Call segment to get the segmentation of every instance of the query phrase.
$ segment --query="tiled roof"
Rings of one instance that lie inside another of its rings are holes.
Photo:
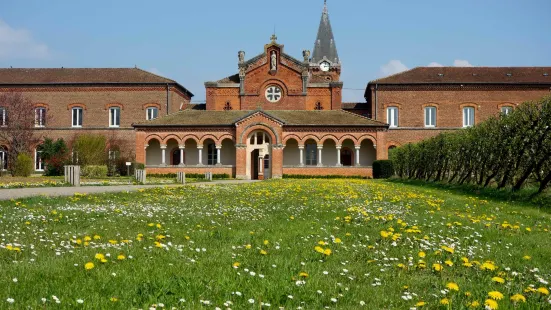
[[[264,113],[282,122],[284,126],[384,126],[388,126],[384,123],[380,122],[352,113],[341,110],[313,111],[283,110],[257,111],[211,111],[189,110],[183,110],[154,120],[142,122],[133,125],[136,127],[152,127],[175,126],[230,126],[242,119],[257,112]]]
[[[22,84],[29,85],[36,84],[40,85],[45,84],[128,84],[175,84],[191,95],[189,91],[175,81],[149,72],[138,68],[0,68],[0,84],[8,84],[15,85]]]
[[[226,77],[222,79],[217,81],[217,83],[240,83],[240,81],[239,74],[234,74],[234,75]]]
[[[407,71],[369,82],[372,84],[443,84],[476,83],[506,83],[504,84],[518,83],[551,84],[551,67],[418,67]]]
[[[320,61],[325,57],[330,61],[334,63],[340,63],[332,29],[327,8],[327,4],[325,3],[320,23],[311,61],[312,63],[316,63]]]
[[[343,102],[341,105],[342,109],[346,109],[344,110],[351,109],[368,109],[368,104],[365,102]]]

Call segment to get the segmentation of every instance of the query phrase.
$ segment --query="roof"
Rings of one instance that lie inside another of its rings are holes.
[[[79,84],[175,84],[191,96],[194,95],[175,81],[152,73],[138,68],[0,68],[0,84],[19,85],[34,85]]]
[[[280,121],[285,126],[349,126],[372,127],[388,126],[387,124],[380,122],[352,113],[341,110],[313,111],[299,110],[272,110],[266,111],[262,110],[248,111],[244,110],[232,111],[211,111],[189,110],[184,110],[169,115],[152,120],[134,124],[134,127],[144,127],[203,126],[231,126],[243,119],[257,112],[263,113]]]
[[[217,81],[217,83],[240,83],[240,79],[239,74],[235,74],[230,76],[229,76]]]
[[[346,109],[344,110],[351,109],[368,109],[369,107],[367,103],[365,102],[343,102],[341,105],[342,109]]]
[[[462,83],[466,84],[470,83],[485,84],[513,84],[517,83],[530,84],[551,84],[551,67],[417,67],[410,70],[372,81],[368,84],[457,84]]]
[[[316,39],[314,47],[313,54],[311,61],[312,63],[316,63],[322,60],[324,57],[328,60],[334,63],[340,63],[332,29],[330,21],[327,7],[327,3],[325,3]]]

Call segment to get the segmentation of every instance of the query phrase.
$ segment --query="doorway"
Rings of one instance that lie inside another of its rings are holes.
[[[259,178],[259,149],[256,149],[251,152],[251,179],[254,180],[258,180]]]
[[[341,151],[341,161],[343,166],[352,166],[353,160],[353,156],[352,151],[348,148],[343,148]]]
[[[173,165],[179,165],[180,163],[180,152],[179,148],[172,150],[171,163]],[[184,154],[183,163],[185,163],[185,152]]]

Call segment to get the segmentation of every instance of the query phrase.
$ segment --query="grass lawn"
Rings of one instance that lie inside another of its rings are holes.
[[[29,177],[18,177],[4,176],[0,177],[0,189],[23,188],[50,187],[63,187],[70,186],[70,184],[64,182],[64,176],[48,176],[34,175]],[[82,177],[80,182],[81,186],[109,186],[120,185],[137,184],[133,177],[116,177],[94,178],[90,178]],[[154,176],[147,176],[146,183],[150,185],[177,184],[177,179],[175,178],[158,177]],[[207,181],[193,178],[186,178],[186,183],[203,182]]]
[[[63,198],[39,198],[0,202],[0,308],[111,309],[159,308],[196,309],[259,309],[263,308],[308,309],[411,309],[484,309],[484,304],[501,309],[534,309],[551,308],[549,291],[551,278],[551,215],[549,210],[497,201],[488,201],[472,196],[431,188],[372,180],[280,180],[242,185],[234,185],[152,189],[139,192]]]

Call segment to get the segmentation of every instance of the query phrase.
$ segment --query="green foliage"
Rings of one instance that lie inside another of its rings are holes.
[[[141,163],[135,163],[132,165],[136,168],[134,169],[139,169],[141,170],[145,169],[145,164]]]
[[[283,177],[285,179],[367,179],[366,177],[360,176],[352,176],[332,175],[304,175],[288,174],[284,174]]]
[[[456,132],[442,133],[435,137],[413,144],[408,144],[393,150],[390,154],[397,175],[401,178],[464,184],[472,184],[482,187],[494,186],[500,189],[509,187],[516,192],[527,184],[536,185],[538,194],[543,192],[551,182],[551,97],[546,97],[537,102],[527,102],[517,107],[512,113],[491,118],[477,126]]]
[[[33,171],[33,158],[29,155],[25,153],[21,153],[19,154],[18,154],[14,168],[14,176],[17,176],[26,177],[30,176]]]
[[[103,178],[107,176],[108,171],[108,167],[104,165],[90,165],[82,167],[81,171],[81,175],[84,177],[91,178]]]
[[[377,160],[373,162],[373,175],[374,179],[384,179],[392,177],[394,174],[393,162],[390,160]]]
[[[60,138],[54,142],[51,138],[46,138],[42,144],[37,148],[42,152],[41,156],[44,161],[45,165],[45,176],[59,176],[64,174],[64,165],[68,164],[69,158],[69,154],[67,146],[64,140]]]
[[[92,165],[105,165],[107,160],[106,151],[106,137],[102,135],[82,134],[77,137],[73,143],[73,151],[77,153],[78,161],[76,164],[83,166]]]

